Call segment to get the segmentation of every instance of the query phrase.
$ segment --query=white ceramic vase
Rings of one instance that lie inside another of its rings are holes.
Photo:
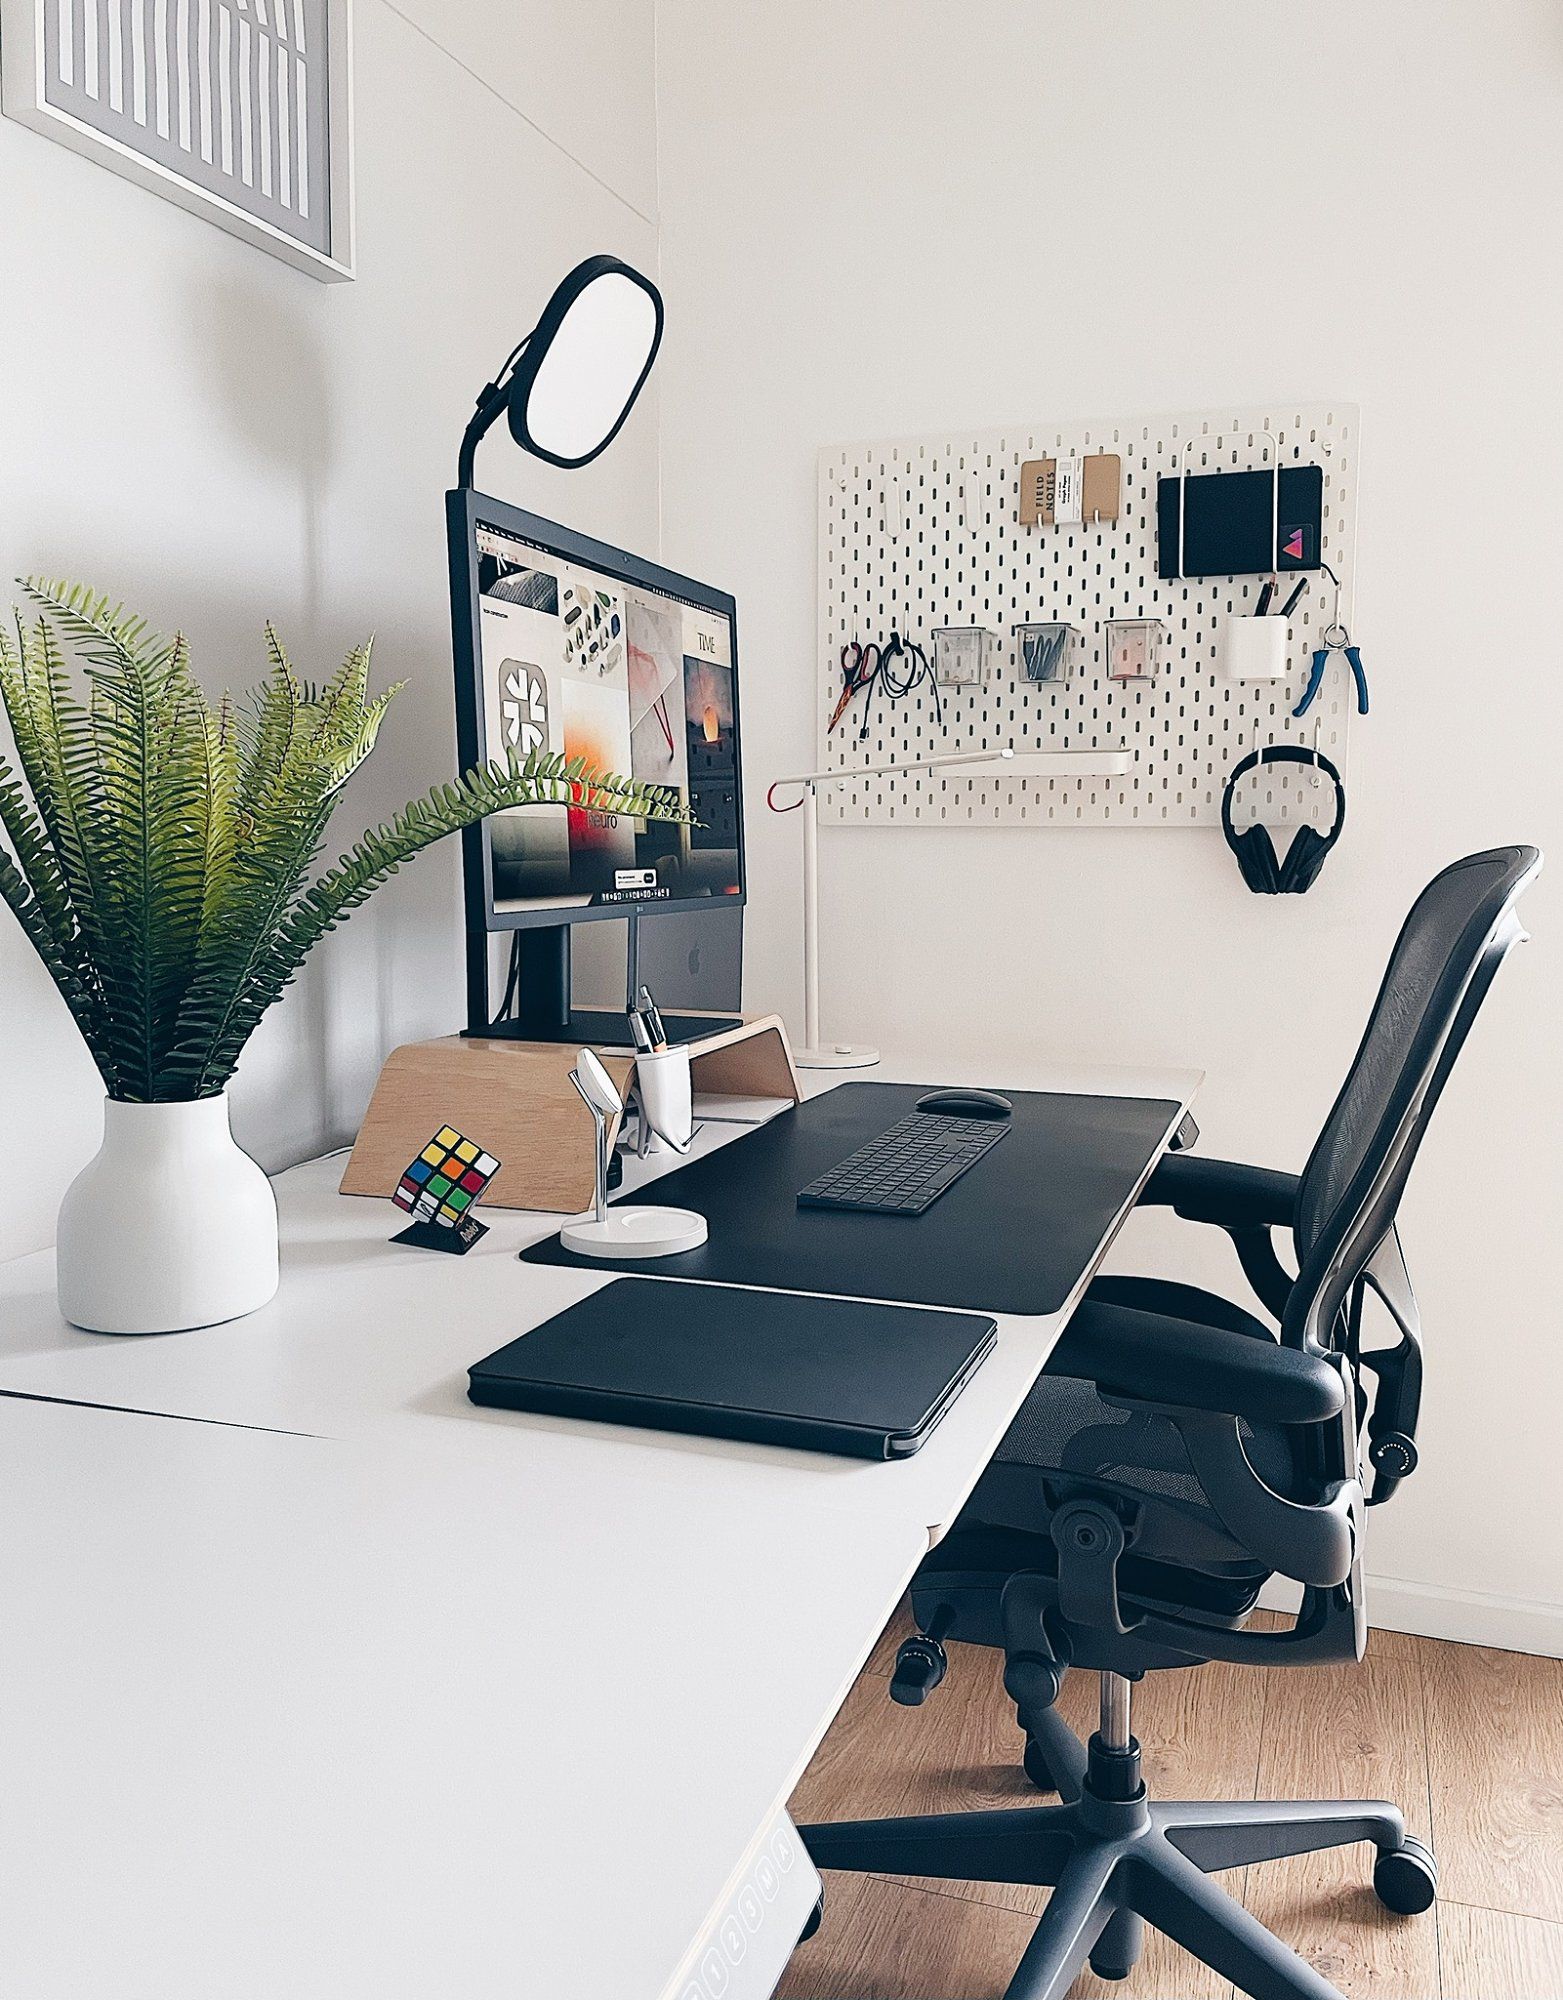
[[[226,1093],[197,1101],[149,1104],[106,1101],[103,1148],[66,1191],[57,1228],[57,1283],[63,1317],[82,1329],[106,1333],[161,1333],[209,1325],[248,1314],[271,1299],[278,1286],[278,1231],[275,1198],[265,1173],[234,1143]]]

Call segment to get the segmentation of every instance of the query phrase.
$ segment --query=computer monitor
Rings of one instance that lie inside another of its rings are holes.
[[[512,1034],[532,1039],[624,1039],[623,1019],[571,1010],[568,938],[573,924],[742,905],[745,896],[735,603],[730,595],[466,488],[447,495],[459,753],[463,767],[536,748],[584,758],[594,767],[672,789],[688,804],[694,824],[667,824],[571,805],[528,806],[492,816],[463,836],[470,1033]],[[488,938],[521,931],[514,1011],[494,1021],[489,990]],[[726,1024],[701,1017],[668,1028],[686,1036]]]

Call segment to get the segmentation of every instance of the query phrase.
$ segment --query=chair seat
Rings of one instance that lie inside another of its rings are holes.
[[[960,1526],[1046,1534],[1050,1511],[1046,1488],[1083,1480],[1114,1490],[1134,1507],[1138,1520],[1133,1549],[1138,1556],[1211,1576],[1254,1576],[1255,1560],[1210,1507],[1175,1425],[1153,1412],[1132,1410],[1103,1398],[1092,1379],[1071,1369],[1070,1333],[1067,1327],[1042,1376],[1033,1387],[960,1517]],[[1277,1335],[1244,1308],[1196,1287],[1156,1279],[1114,1277],[1097,1280],[1087,1295],[1093,1302],[1190,1321],[1276,1344]],[[1302,1497],[1304,1487],[1290,1437],[1282,1425],[1240,1425],[1251,1463],[1269,1486],[1286,1497]]]

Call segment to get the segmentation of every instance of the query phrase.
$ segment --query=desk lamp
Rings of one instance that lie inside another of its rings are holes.
[[[582,262],[559,283],[531,332],[514,348],[494,378],[482,389],[460,445],[457,486],[472,487],[476,446],[503,411],[515,442],[532,454],[567,470],[582,467],[598,457],[619,433],[650,372],[663,334],[663,301],[653,282],[613,256],[597,255]]]
[[[1120,775],[1129,768],[1130,754],[1124,750],[1020,751],[1005,747],[946,754],[905,762],[815,772],[777,779],[768,790],[767,801],[776,812],[803,808],[804,904],[803,961],[804,999],[804,1047],[792,1050],[796,1066],[813,1069],[850,1069],[871,1067],[879,1061],[878,1048],[842,1042],[821,1043],[819,1020],[818,930],[819,900],[818,825],[818,788],[859,778],[913,774],[942,774],[958,767],[999,765],[990,775],[997,777],[1047,776],[1060,777]],[[803,793],[795,805],[778,807],[774,802],[777,790],[797,786]]]

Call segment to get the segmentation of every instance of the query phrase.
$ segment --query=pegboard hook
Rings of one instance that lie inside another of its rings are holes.
[[[1181,579],[1185,574],[1185,504],[1187,480],[1189,476],[1188,457],[1195,444],[1207,441],[1213,433],[1201,431],[1197,439],[1191,437],[1180,441],[1177,454],[1178,475],[1177,574]],[[1279,556],[1279,482],[1281,467],[1281,445],[1279,437],[1266,424],[1258,434],[1269,442],[1272,477],[1272,532],[1270,540],[1271,570],[1275,569]]]
[[[1329,565],[1321,560],[1319,567],[1329,579],[1333,587],[1331,615],[1320,636],[1320,642],[1326,649],[1345,645],[1349,640],[1349,635],[1341,619],[1341,604],[1342,586],[1336,573]]]

